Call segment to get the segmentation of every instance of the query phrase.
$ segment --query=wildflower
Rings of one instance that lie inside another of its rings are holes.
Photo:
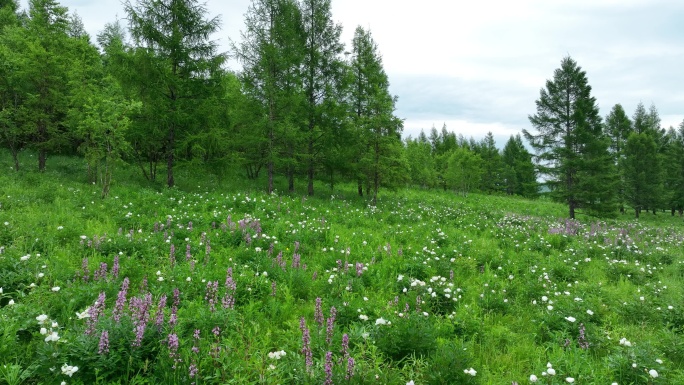
[[[574,383],[575,379],[571,377],[567,377],[566,380],[566,382],[570,383]]]
[[[360,317],[359,318],[364,321],[367,321],[368,320],[368,316],[362,314],[358,316]]]
[[[664,362],[660,359],[656,359],[655,361],[659,364],[661,364]]]
[[[648,371],[649,375],[653,378],[657,378],[659,375],[657,371],[653,369],[652,369]]]
[[[10,306],[15,304],[15,301],[12,299],[10,299],[8,303],[9,307]]]
[[[538,381],[538,377],[536,375],[532,374],[531,376],[530,374],[529,381],[533,383]]]
[[[70,378],[77,370],[78,372],[78,367],[76,366],[72,366],[65,364],[61,367],[61,369],[63,374],[68,375]]]
[[[46,328],[45,327],[41,327],[40,330],[40,334],[42,335],[46,335],[48,332]]]
[[[47,322],[48,316],[44,314],[42,314],[36,317],[36,319],[40,325],[44,324],[46,320]]]
[[[107,330],[103,330],[100,337],[98,347],[98,354],[107,354],[109,351],[109,337],[108,332]]]
[[[476,376],[477,372],[476,370],[471,367],[471,368],[463,370],[465,371],[463,372],[472,376]]]
[[[406,385],[415,385],[414,381],[412,380],[408,382],[407,381]]]
[[[586,312],[587,314],[591,316],[592,315],[595,313],[593,311],[588,309]]]
[[[91,308],[89,307],[87,307],[82,313],[76,312],[77,317],[79,320],[90,317],[90,315],[89,313]]]
[[[375,325],[387,325],[388,323],[388,321],[383,318],[380,318],[375,321]]]
[[[627,338],[622,338],[621,340],[620,338],[619,344],[622,345],[630,347],[632,346],[631,342],[626,339]]]
[[[555,369],[553,369],[552,367],[547,369],[547,373],[552,376],[556,374]]]
[[[58,286],[54,286],[56,287],[52,287],[51,289],[53,292],[57,292],[60,291],[61,288]]]
[[[572,323],[574,323],[576,320],[577,319],[571,316],[567,316],[569,317],[565,317],[566,320]]]
[[[278,360],[287,354],[286,353],[284,350],[280,350],[282,351],[269,352],[268,355],[269,358]]]
[[[55,342],[59,340],[60,338],[57,332],[52,331],[44,340],[46,341],[44,342]]]

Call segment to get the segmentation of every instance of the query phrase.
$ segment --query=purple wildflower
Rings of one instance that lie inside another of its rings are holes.
[[[332,358],[332,354],[331,350],[326,352],[325,361],[325,367],[326,379],[324,383],[326,385],[333,385],[332,377],[333,375],[332,371],[333,365]]]
[[[324,323],[324,319],[322,311],[322,299],[318,296],[315,301],[315,305],[314,318],[320,329],[321,328],[322,328]]]
[[[120,320],[124,307],[126,303],[126,298],[129,285],[129,281],[128,277],[125,277],[122,284],[121,289],[118,294],[117,298],[113,312],[113,317],[117,324]]]
[[[105,355],[109,353],[109,337],[108,332],[107,330],[103,330],[100,337],[98,347],[98,354],[102,355],[105,354]]]

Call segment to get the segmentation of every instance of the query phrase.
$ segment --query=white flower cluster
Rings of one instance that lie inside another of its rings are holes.
[[[61,367],[61,369],[62,373],[70,377],[76,372],[78,371],[78,367],[76,366],[72,366],[65,364]]]
[[[45,342],[57,342],[60,338],[58,332],[53,330],[59,327],[58,323],[54,321],[51,321],[51,327],[49,330],[45,327],[41,327],[40,332],[42,335],[46,335]],[[38,316],[36,318],[40,326],[46,324],[48,320],[48,315],[42,314]]]
[[[268,353],[268,357],[271,359],[279,360],[281,358],[286,355],[286,352],[283,350],[279,351],[271,352]]]

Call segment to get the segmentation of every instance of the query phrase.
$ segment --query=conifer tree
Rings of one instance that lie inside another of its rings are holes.
[[[608,115],[605,120],[605,132],[610,140],[610,144],[609,149],[615,165],[618,178],[617,189],[617,199],[621,214],[625,212],[625,180],[623,167],[625,154],[624,151],[627,139],[629,135],[633,130],[631,121],[620,104],[616,104]]]
[[[394,114],[396,98],[389,93],[389,81],[383,67],[381,58],[377,46],[370,33],[361,27],[357,27],[352,44],[351,75],[351,87],[350,105],[353,110],[352,117],[354,125],[357,129],[357,150],[358,165],[357,176],[364,178],[371,187],[374,205],[376,203],[378,190],[381,185],[393,182],[405,175],[402,158],[404,150],[401,141],[402,122]]]
[[[512,195],[518,195],[530,198],[536,198],[539,193],[539,188],[537,180],[537,176],[531,154],[526,149],[519,134],[509,138],[503,150],[502,157],[502,161],[504,165],[503,176],[504,189],[507,194]]]
[[[561,67],[555,70],[553,79],[546,82],[546,87],[541,89],[540,98],[536,101],[537,113],[529,117],[530,122],[536,130],[535,134],[524,129],[523,134],[537,153],[536,157],[540,173],[545,176],[553,198],[568,205],[569,218],[575,218],[577,210],[585,210],[588,214],[608,215],[614,210],[615,172],[608,149],[609,142],[603,133],[598,107],[593,96],[585,73],[571,57],[565,57],[561,62]]]
[[[146,97],[140,99],[143,104],[143,112],[154,116],[154,120],[149,121],[147,127],[154,136],[163,138],[163,150],[167,168],[167,187],[175,186],[174,172],[177,147],[186,140],[188,136],[201,128],[202,117],[195,113],[202,110],[199,105],[222,91],[222,67],[226,55],[217,53],[217,44],[208,38],[219,29],[219,18],[206,19],[206,6],[200,4],[195,0],[140,0],[135,5],[128,1],[124,4],[130,24],[130,32],[134,42],[134,67],[129,70],[140,74],[137,78],[138,88],[144,92]]]
[[[303,128],[304,147],[302,152],[304,167],[307,177],[307,191],[310,196],[314,194],[314,179],[317,166],[326,154],[325,145],[332,142],[329,138],[333,135],[333,131],[340,120],[336,113],[340,112],[335,105],[340,101],[337,97],[339,83],[343,80],[344,66],[340,57],[343,51],[343,46],[339,39],[343,28],[332,21],[331,6],[331,0],[302,0],[301,7],[305,40],[304,55],[302,68],[303,76],[303,89],[305,96],[305,122]]]
[[[236,55],[243,65],[243,70],[240,76],[246,92],[259,106],[261,112],[255,112],[257,118],[251,122],[259,136],[251,144],[252,149],[265,154],[268,183],[267,192],[272,193],[274,188],[273,180],[277,165],[285,168],[288,178],[290,192],[294,189],[294,170],[297,141],[294,123],[301,118],[303,102],[301,65],[303,61],[304,38],[301,12],[296,2],[291,0],[253,0],[246,16],[246,29],[243,33],[243,42],[236,50]]]

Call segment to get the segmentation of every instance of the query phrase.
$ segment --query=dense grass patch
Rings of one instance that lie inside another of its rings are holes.
[[[0,174],[0,382],[60,384],[127,383],[282,384],[358,383],[421,384],[526,384],[536,376],[541,383],[562,384],[570,377],[577,383],[664,384],[684,383],[683,226],[682,219],[663,214],[607,221],[588,218],[567,222],[564,207],[549,202],[473,194],[465,198],[448,193],[405,190],[383,194],[375,208],[344,187],[322,197],[276,194],[268,197],[257,189],[189,179],[182,187],[170,190],[140,180],[126,169],[106,200],[99,199],[99,187],[85,183],[76,160],[59,157],[57,171],[40,174],[27,171]],[[10,170],[6,154],[0,166]]]

